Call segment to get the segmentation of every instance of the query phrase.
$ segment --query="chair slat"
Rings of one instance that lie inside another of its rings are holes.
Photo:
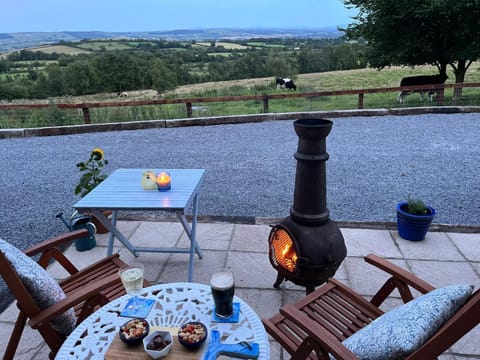
[[[98,307],[121,296],[126,293],[118,274],[119,269],[128,265],[116,254],[105,258],[71,275],[59,282],[67,297],[64,301],[73,305],[78,321],[82,320]],[[42,322],[41,318],[52,318],[49,316],[57,316],[56,307],[60,310],[65,305],[55,304],[44,310],[40,310],[18,276],[15,269],[2,253],[0,253],[0,271],[3,278],[16,298],[18,307],[20,311],[16,325],[11,336],[3,359],[13,359],[27,318],[36,324],[37,329],[51,350],[49,356],[53,359],[56,353],[64,341],[65,336],[57,332],[48,321]],[[83,231],[76,231],[41,243],[24,252],[31,256],[41,252],[40,261],[46,261],[52,257],[48,254],[59,254],[55,251],[51,251],[51,248],[85,235]],[[94,286],[100,282],[108,286],[103,288]],[[144,279],[144,286],[149,286],[149,282]],[[62,256],[57,256],[62,264]],[[118,276],[117,282],[112,274]]]
[[[296,303],[282,307],[279,313],[268,319],[262,319],[268,333],[294,358],[298,357],[302,359],[309,353],[308,359],[327,359],[329,351],[334,352],[337,359],[351,359],[356,358],[350,351],[343,346],[342,341],[366,326],[384,313],[379,307],[383,301],[393,288],[401,289],[404,298],[408,299],[410,291],[409,286],[424,293],[433,290],[432,286],[410,273],[387,261],[371,254],[366,257],[366,261],[392,275],[380,289],[382,289],[373,301],[369,301],[336,279],[332,279]],[[435,358],[439,356],[464,335],[480,322],[480,293],[478,289],[460,310],[445,324],[418,350],[411,354],[407,359],[417,360]]]

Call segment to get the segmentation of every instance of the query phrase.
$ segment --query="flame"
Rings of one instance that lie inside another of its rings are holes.
[[[170,183],[171,179],[168,173],[164,172],[159,173],[156,180],[159,185],[165,185]]]
[[[296,265],[298,258],[295,248],[294,248],[292,240],[286,231],[281,229],[274,233],[272,246],[273,244],[274,255],[279,265],[291,272],[295,271]]]

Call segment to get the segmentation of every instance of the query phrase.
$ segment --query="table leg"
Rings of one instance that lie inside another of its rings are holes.
[[[177,216],[179,219],[190,240],[189,264],[188,279],[190,283],[193,279],[193,273],[194,259],[195,251],[201,260],[203,256],[201,249],[196,240],[196,228],[198,213],[198,194],[196,194],[193,200],[192,223],[190,228],[187,221],[183,211],[176,211]]]
[[[192,227],[190,227],[187,220],[185,215],[184,214],[181,210],[177,210],[176,213],[177,216],[189,239],[191,240],[193,238],[196,239],[196,236],[192,237],[192,230],[195,225],[196,228],[196,219],[193,223],[193,219],[192,222]],[[195,239],[195,251],[201,260],[203,256],[203,254],[199,245],[197,241]]]
[[[116,237],[132,254],[136,257],[138,256],[133,246],[129,241],[116,227],[113,223],[113,220],[112,222],[105,216],[103,214],[100,210],[93,210],[93,212],[100,222],[111,232],[112,242],[112,252],[113,250],[113,237]],[[109,247],[110,245],[110,240],[109,242]],[[115,223],[116,225],[116,221],[115,219]]]
[[[112,255],[113,251],[113,247],[114,241],[115,236],[114,236],[113,232],[110,232],[107,250],[107,256],[108,256]],[[115,226],[116,228],[117,216],[118,211],[113,211],[112,214],[111,222],[114,228]]]

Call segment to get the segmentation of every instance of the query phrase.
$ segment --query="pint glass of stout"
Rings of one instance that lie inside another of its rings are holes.
[[[232,316],[233,312],[233,300],[235,288],[234,281],[233,272],[218,272],[213,274],[210,281],[212,296],[214,301],[215,307],[215,312],[218,317],[225,318]]]

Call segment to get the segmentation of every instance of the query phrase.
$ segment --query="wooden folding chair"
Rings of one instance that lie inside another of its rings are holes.
[[[33,246],[23,252],[30,257],[39,256],[38,264],[45,269],[54,258],[70,275],[58,283],[65,294],[65,298],[42,310],[32,295],[25,285],[16,269],[4,253],[0,250],[0,272],[2,277],[15,297],[20,311],[8,344],[2,359],[13,359],[27,320],[32,328],[38,330],[51,350],[49,355],[52,360],[67,336],[59,331],[52,325],[51,321],[70,309],[74,309],[77,325],[99,307],[125,294],[125,290],[121,282],[118,272],[120,268],[127,266],[116,254],[105,258],[81,270],[77,269],[71,261],[67,259],[61,251],[61,247],[69,244],[76,239],[83,237],[89,233],[85,229],[75,231],[56,237]],[[149,286],[148,281],[144,280],[144,286]]]
[[[337,359],[360,359],[349,349],[342,342],[384,314],[379,307],[396,288],[405,304],[413,299],[412,288],[423,294],[432,292],[435,288],[413,274],[377,256],[370,254],[364,258],[369,263],[392,275],[379,290],[370,301],[366,299],[335,279],[331,279],[324,285],[294,304],[288,304],[282,307],[279,313],[268,319],[261,319],[268,333],[291,355],[293,360],[304,359],[312,359],[330,360],[330,354]],[[480,291],[477,289],[457,312],[436,331],[424,344],[404,358],[411,360],[435,359],[480,322]]]

